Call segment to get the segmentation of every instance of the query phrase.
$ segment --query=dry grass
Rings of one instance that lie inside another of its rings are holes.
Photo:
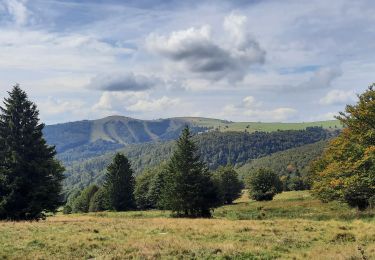
[[[215,219],[175,219],[166,217],[166,212],[154,211],[147,212],[105,213],[81,215],[58,215],[41,222],[0,222],[0,259],[123,259],[133,258],[138,259],[274,259],[364,259],[375,259],[375,219],[368,214],[365,218],[344,220],[333,215],[322,220],[314,220],[308,217],[265,217],[261,220],[233,220],[220,211],[232,209],[232,211],[256,210],[259,205],[254,202],[248,203],[244,197],[238,204],[219,209]],[[323,209],[333,207],[328,204],[318,204],[304,192],[281,194],[273,203],[263,203],[264,207],[275,210],[283,204],[292,211],[295,204],[301,203],[300,196],[304,197],[317,207]]]

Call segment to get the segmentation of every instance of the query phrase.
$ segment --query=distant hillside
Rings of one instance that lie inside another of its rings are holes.
[[[280,130],[302,130],[308,127],[313,127],[317,126],[326,129],[330,129],[332,130],[337,129],[341,129],[342,127],[341,123],[337,120],[320,121],[312,122],[289,123],[271,122],[273,123],[255,122],[235,122],[224,120],[206,118],[196,117],[183,117],[179,119],[182,119],[192,123],[191,124],[198,126],[210,128],[220,131],[242,131],[240,132],[246,131],[251,133],[256,131],[269,132]]]
[[[155,120],[141,120],[119,116],[111,116],[97,120],[87,120],[46,126],[44,130],[45,137],[48,143],[55,145],[58,153],[62,153],[71,149],[75,149],[79,148],[83,151],[92,151],[94,155],[113,150],[132,144],[143,143],[153,141],[162,141],[176,139],[184,126],[191,123],[185,120],[176,118]],[[193,126],[193,132],[203,131],[207,128]]]
[[[263,132],[248,133],[242,132],[220,132],[216,131],[196,135],[194,138],[199,148],[201,154],[201,158],[206,162],[210,169],[215,169],[221,165],[231,164],[239,166],[247,162],[248,160],[269,155],[273,153],[315,142],[331,137],[334,133],[318,127],[302,130],[277,131],[269,133]],[[58,154],[58,158],[62,160],[67,166],[65,185],[66,190],[84,187],[91,183],[101,182],[106,167],[113,158],[113,152],[85,160],[74,160],[82,156],[79,151],[75,159],[75,154],[71,152]],[[166,142],[153,142],[135,145],[133,144],[119,150],[129,157],[133,168],[138,175],[145,168],[154,166],[169,158],[173,150],[175,143],[173,140]]]
[[[310,163],[321,155],[327,144],[329,140],[323,140],[312,144],[308,144],[303,146],[282,151],[274,153],[271,155],[256,159],[254,159],[242,166],[237,169],[241,177],[242,176],[246,176],[250,172],[263,167],[272,169],[274,171],[280,176],[289,174],[287,169],[288,165],[292,166],[300,172],[303,177],[308,173]]]
[[[232,122],[224,120],[195,117],[186,117],[152,120],[141,120],[120,116],[111,116],[102,119],[94,120],[86,120],[46,126],[44,130],[44,134],[47,141],[50,145],[55,145],[58,153],[79,153],[85,156],[79,159],[84,159],[100,155],[133,144],[137,144],[158,141],[166,141],[176,139],[179,135],[183,127],[188,124],[192,127],[192,131],[196,133],[216,130],[222,132],[234,131],[252,133],[256,131],[269,132],[280,130],[301,130],[307,127],[318,126],[327,129],[335,130],[341,128],[339,121],[328,121],[305,123],[268,123],[246,122]]]

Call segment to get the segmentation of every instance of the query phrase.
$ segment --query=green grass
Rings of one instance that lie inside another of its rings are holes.
[[[64,215],[60,214],[38,222],[0,222],[0,259],[202,259],[366,259],[375,259],[375,224],[374,211],[359,213],[341,204],[334,203],[324,204],[311,197],[308,192],[286,192],[277,196],[273,202],[259,202],[249,201],[246,194],[233,205],[225,206],[215,210],[214,219],[178,219],[170,218],[168,212],[162,211],[104,212],[98,213]]]
[[[241,199],[236,201],[234,205],[225,206],[218,208],[215,212],[215,217],[220,218],[225,218],[235,220],[264,220],[287,219],[299,219],[314,220],[318,221],[323,220],[328,220],[351,221],[357,219],[361,219],[365,221],[369,221],[374,220],[375,212],[371,211],[360,212],[355,209],[351,208],[344,204],[338,202],[334,202],[323,204],[318,200],[313,198],[309,192],[305,191],[291,191],[278,194],[272,201],[264,202],[259,202],[248,199],[247,192],[244,193]]]
[[[341,124],[338,120],[334,120],[311,122],[289,123],[271,122],[273,123],[255,122],[232,122],[223,120],[206,118],[192,117],[188,117],[184,119],[186,119],[198,126],[207,127],[211,127],[218,130],[223,131],[245,131],[250,132],[261,131],[270,132],[280,130],[301,130],[307,127],[311,127],[316,126],[322,127],[326,129],[338,129],[343,128]]]

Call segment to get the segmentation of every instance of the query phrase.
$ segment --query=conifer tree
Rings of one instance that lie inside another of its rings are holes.
[[[61,199],[60,195],[64,169],[58,161],[54,159],[56,152],[54,147],[47,145],[42,132],[44,124],[39,123],[39,113],[35,104],[29,100],[27,95],[17,84],[9,93],[9,97],[4,100],[4,106],[0,108],[0,215],[0,219],[23,220],[31,220],[45,218],[44,212],[55,212],[57,208],[61,203]]]
[[[134,190],[135,182],[134,173],[128,160],[123,154],[117,153],[114,158],[112,163],[108,166],[106,175],[105,180],[104,186],[107,192],[108,198],[109,207],[117,211],[123,211],[135,208]]]
[[[210,175],[205,164],[201,161],[195,144],[192,140],[192,136],[188,126],[186,126],[177,142],[177,147],[172,156],[168,165],[168,173],[166,177],[166,183],[162,193],[162,198],[161,198],[163,206],[173,211],[176,216],[195,217],[211,217],[211,209],[218,204],[218,199],[217,192],[211,180]]]

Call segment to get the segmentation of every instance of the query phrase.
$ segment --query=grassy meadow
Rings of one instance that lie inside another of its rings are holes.
[[[195,117],[184,118],[198,126],[205,127],[211,127],[218,130],[225,132],[230,131],[238,131],[242,132],[246,130],[248,132],[262,131],[267,132],[271,132],[279,130],[302,130],[307,128],[305,127],[312,127],[316,126],[321,127],[325,129],[338,129],[342,128],[341,123],[337,120],[320,121],[312,122],[288,123],[282,123],[274,122],[270,123],[260,122],[231,122],[223,120]]]
[[[45,221],[33,222],[0,222],[0,259],[160,259],[326,259],[375,259],[375,211],[358,212],[341,204],[335,203],[324,204],[310,196],[309,192],[287,192],[277,195],[273,201],[267,202],[248,201],[246,193],[234,204],[216,209],[213,219],[180,219],[170,218],[168,212],[155,211],[109,212],[65,215],[59,214],[49,217]]]

